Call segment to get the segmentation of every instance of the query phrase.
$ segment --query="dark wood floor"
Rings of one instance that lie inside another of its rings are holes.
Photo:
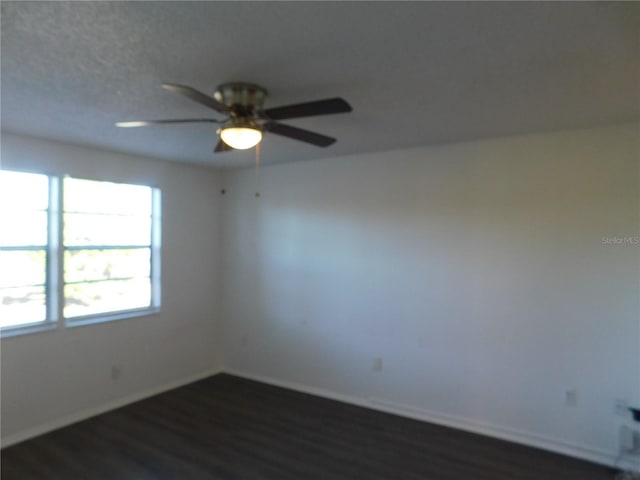
[[[612,479],[615,474],[611,470],[574,459],[493,439],[328,400],[226,375],[218,375],[142,401],[5,449],[1,453],[1,480],[58,479],[70,480],[93,479],[142,480],[153,479],[271,479],[438,480],[486,479],[499,480],[593,480]]]

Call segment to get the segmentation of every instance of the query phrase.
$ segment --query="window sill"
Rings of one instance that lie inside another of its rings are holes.
[[[160,307],[150,307],[141,309],[99,314],[74,318],[70,319],[65,319],[65,326],[70,328],[96,324],[109,322],[133,318],[153,315],[160,312]]]
[[[65,319],[64,326],[68,328],[78,327],[127,319],[154,315],[160,313],[160,307],[152,307],[150,308],[139,309],[112,313],[98,314],[89,316],[79,317],[72,319]],[[15,337],[24,335],[56,330],[59,324],[62,326],[61,322],[49,321],[41,323],[24,325],[17,325],[0,329],[0,339]]]
[[[0,339],[8,338],[54,330],[56,329],[58,325],[57,322],[47,321],[36,324],[20,325],[2,328],[0,331]]]

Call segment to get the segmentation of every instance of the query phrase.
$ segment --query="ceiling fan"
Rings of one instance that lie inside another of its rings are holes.
[[[277,122],[286,119],[351,112],[353,108],[342,98],[333,98],[265,109],[261,108],[268,91],[258,85],[240,82],[233,82],[219,85],[212,97],[188,86],[166,83],[161,86],[166,90],[184,95],[188,98],[227,116],[224,120],[209,118],[175,119],[117,122],[116,127],[138,127],[162,124],[197,123],[220,123],[221,127],[218,131],[220,138],[214,149],[216,153],[238,149],[242,150],[253,147],[261,141],[263,132],[268,132],[322,147],[326,147],[336,142],[335,138]]]

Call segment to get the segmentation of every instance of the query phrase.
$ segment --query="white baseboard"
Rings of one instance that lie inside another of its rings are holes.
[[[144,391],[135,393],[119,399],[109,402],[60,418],[4,437],[1,442],[2,448],[10,446],[29,439],[72,424],[107,412],[144,399],[203,379],[221,372],[220,368],[211,369],[151,388]]]
[[[351,404],[427,422],[500,439],[569,456],[607,466],[640,471],[640,461],[628,458],[619,458],[617,452],[612,452],[572,443],[532,433],[474,420],[387,401],[381,399],[360,397],[347,395],[324,389],[230,368],[223,368],[223,372],[256,381]]]

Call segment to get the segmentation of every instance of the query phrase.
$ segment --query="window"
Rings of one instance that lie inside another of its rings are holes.
[[[147,308],[153,305],[151,292],[152,220],[153,190],[145,186],[121,184],[66,178],[64,182],[64,215],[63,219],[64,269],[64,315],[66,319],[109,312]]]
[[[72,178],[60,179],[37,174],[0,171],[0,219],[2,226],[0,237],[0,326],[4,335],[55,327],[58,319],[63,319],[67,325],[80,325],[146,314],[158,310],[160,303],[160,191],[151,187]]]
[[[2,171],[0,177],[0,310],[0,327],[4,327],[45,322],[50,317],[47,313],[47,295],[46,286],[48,251],[49,180],[45,175],[41,175]]]

